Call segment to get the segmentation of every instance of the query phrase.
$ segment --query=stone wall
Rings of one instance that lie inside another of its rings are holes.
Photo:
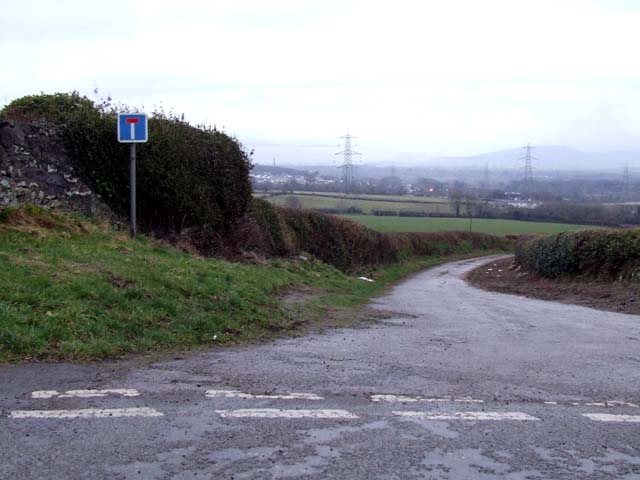
[[[78,178],[68,158],[60,135],[53,127],[37,124],[20,124],[0,120],[0,208],[29,203],[52,209],[77,212],[87,215],[94,215],[99,212],[107,212],[99,198]]]

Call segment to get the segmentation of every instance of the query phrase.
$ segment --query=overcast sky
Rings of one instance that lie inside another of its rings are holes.
[[[33,93],[77,90],[90,96],[94,87],[115,100],[150,110],[158,104],[184,114],[190,121],[217,124],[255,149],[258,162],[295,153],[307,161],[332,160],[339,136],[348,130],[359,137],[358,148],[371,159],[399,158],[402,152],[416,156],[465,155],[518,146],[530,142],[541,145],[567,145],[586,150],[640,149],[640,0],[404,0],[382,1],[318,0],[102,1],[24,0],[3,3],[0,15],[0,57],[2,61],[0,104]]]

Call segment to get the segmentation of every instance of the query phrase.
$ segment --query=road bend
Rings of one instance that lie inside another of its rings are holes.
[[[202,351],[153,361],[137,359],[91,365],[41,364],[0,368],[0,478],[137,479],[267,478],[352,479],[640,479],[640,317],[483,291],[467,285],[464,274],[494,257],[445,264],[409,278],[372,303],[370,307],[388,312],[388,319],[357,328],[343,329],[256,345]]]

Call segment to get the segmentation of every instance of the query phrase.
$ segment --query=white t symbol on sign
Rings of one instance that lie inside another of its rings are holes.
[[[137,118],[131,117],[133,118],[128,118],[127,117],[126,122],[130,124],[130,138],[131,140],[135,140],[135,125],[139,122],[139,118]]]

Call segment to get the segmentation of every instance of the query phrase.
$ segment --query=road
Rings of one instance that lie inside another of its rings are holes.
[[[201,351],[180,357],[145,363],[139,360],[93,365],[29,365],[0,368],[0,479],[197,479],[208,478],[263,479],[275,478],[343,479],[640,479],[640,317],[480,291],[464,283],[463,274],[488,259],[448,264],[413,276],[374,301],[371,307],[392,312],[389,319],[360,328],[338,330],[258,345]]]

